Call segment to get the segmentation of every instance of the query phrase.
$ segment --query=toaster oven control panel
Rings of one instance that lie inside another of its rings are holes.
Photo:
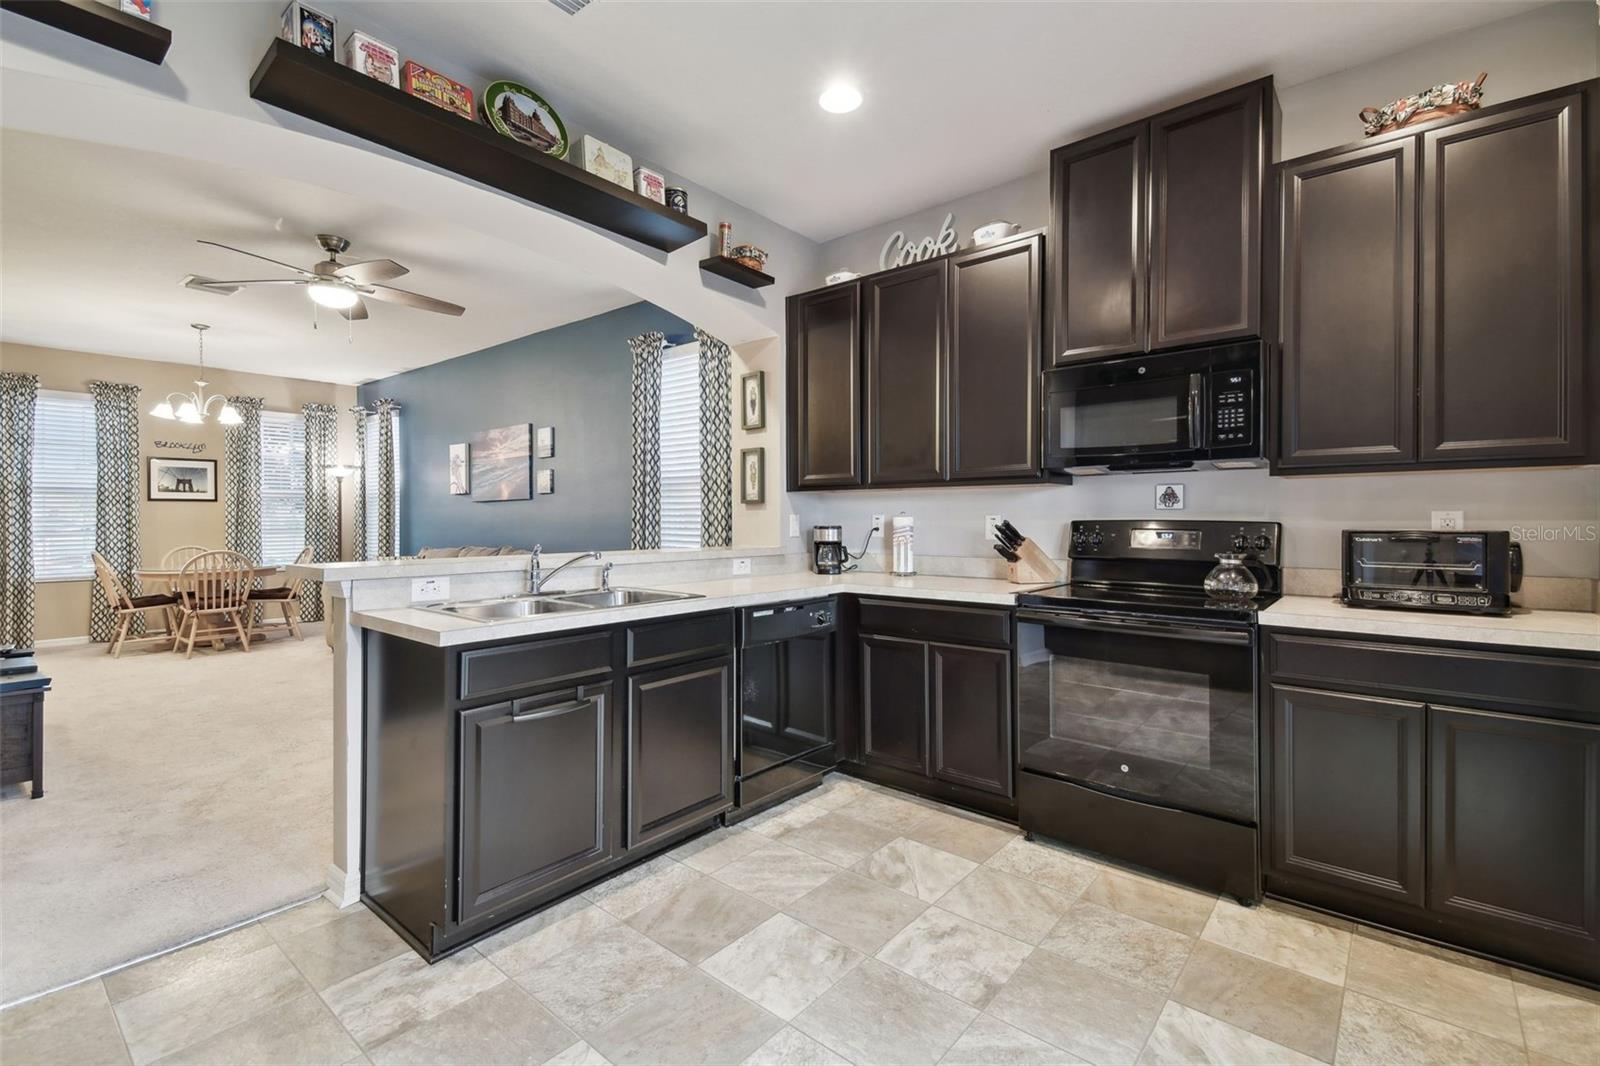
[[[1487,610],[1499,610],[1502,606],[1495,596],[1483,593],[1434,591],[1424,590],[1362,587],[1348,590],[1346,595],[1366,604],[1418,608],[1437,608],[1462,611]]]

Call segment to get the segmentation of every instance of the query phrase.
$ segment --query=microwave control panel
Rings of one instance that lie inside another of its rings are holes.
[[[1253,438],[1253,413],[1254,373],[1249,370],[1224,370],[1211,373],[1211,443],[1213,447],[1226,447],[1250,444]]]

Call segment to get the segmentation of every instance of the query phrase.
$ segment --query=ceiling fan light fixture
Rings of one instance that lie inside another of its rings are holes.
[[[242,418],[238,411],[231,405],[225,404],[219,413],[218,418],[219,424],[227,426],[238,425],[242,423]]]
[[[174,410],[170,402],[163,400],[150,410],[149,415],[154,418],[166,420],[174,420],[176,417]]]
[[[348,309],[358,302],[359,296],[355,290],[345,285],[334,282],[319,281],[308,284],[307,290],[312,300],[321,306],[338,310]]]
[[[818,98],[818,104],[825,111],[835,114],[843,114],[852,112],[860,107],[863,101],[862,93],[854,86],[847,83],[835,83],[824,90]]]

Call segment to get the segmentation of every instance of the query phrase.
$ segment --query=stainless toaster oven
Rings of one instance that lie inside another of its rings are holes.
[[[1511,595],[1520,589],[1522,574],[1521,546],[1505,531],[1344,531],[1342,547],[1343,601],[1351,606],[1396,608],[1479,614],[1507,614],[1512,606]]]

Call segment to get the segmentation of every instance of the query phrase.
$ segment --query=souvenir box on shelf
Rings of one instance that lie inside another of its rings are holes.
[[[281,17],[279,36],[325,58],[336,61],[336,19],[299,2],[291,2],[285,8]]]
[[[632,170],[632,161],[630,156],[590,135],[585,134],[581,139],[583,168],[590,173],[628,189],[633,189]]]
[[[346,66],[393,87],[400,88],[400,54],[391,47],[363,32],[353,31],[347,36],[343,50],[343,61]]]
[[[665,182],[663,174],[642,166],[634,169],[634,191],[647,198],[659,204],[665,204]]]
[[[412,60],[408,60],[403,67],[401,87],[407,92],[469,120],[473,119],[473,93],[470,88]]]

